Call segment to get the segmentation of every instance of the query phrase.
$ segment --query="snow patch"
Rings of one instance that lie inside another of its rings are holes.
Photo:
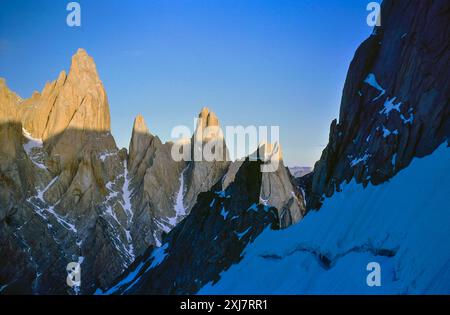
[[[156,248],[152,253],[149,258],[139,263],[137,267],[133,270],[123,279],[119,283],[105,292],[98,288],[95,292],[94,295],[108,295],[113,294],[120,290],[124,293],[132,288],[140,279],[142,274],[153,268],[157,266],[163,262],[167,256],[168,242],[161,247]],[[143,271],[144,266],[150,264],[147,268]]]
[[[371,101],[374,101],[378,99],[385,94],[386,90],[381,87],[381,85],[377,82],[375,74],[371,73],[370,72],[364,81],[364,82],[368,84],[379,91],[381,93]]]
[[[226,220],[229,212],[227,211],[223,205],[222,204],[221,213],[219,213],[223,216],[224,220]]]
[[[397,153],[393,154],[391,161],[391,164],[393,167],[395,171],[396,160],[397,158]]]
[[[240,240],[250,231],[252,227],[247,228],[245,231],[244,231],[240,233],[235,232],[237,237],[238,237],[239,241]]]
[[[105,162],[106,159],[113,156],[115,156],[119,153],[116,151],[106,151],[108,152],[103,152],[99,155],[99,159],[103,162]]]
[[[414,114],[411,112],[413,112],[413,108],[411,108],[408,110],[409,116],[409,118],[407,118],[402,114],[401,113],[400,117],[403,122],[403,124],[410,124],[412,125],[414,121]]]
[[[23,147],[30,160],[39,168],[45,170],[47,170],[46,166],[39,160],[42,159],[42,152],[38,152],[43,149],[43,140],[34,138],[32,136],[26,129],[22,128],[22,133],[24,137],[28,140],[27,143],[23,144]]]
[[[57,176],[50,181],[44,189],[36,189],[38,194],[27,199],[27,202],[31,204],[36,213],[40,216],[46,221],[50,220],[49,219],[47,214],[51,214],[55,218],[58,223],[66,229],[71,231],[76,234],[78,232],[75,225],[67,220],[66,218],[59,214],[55,211],[55,207],[59,202],[53,205],[48,205],[44,198],[45,193],[52,187],[59,177]],[[47,227],[51,228],[52,226],[49,222]],[[35,201],[37,198],[38,202]]]
[[[350,166],[353,167],[361,163],[365,164],[371,156],[371,154],[367,153],[367,151],[360,157],[355,158],[350,161]]]
[[[255,203],[254,203],[246,210],[248,211],[246,212],[253,211],[257,212],[258,210],[257,204]]]
[[[391,131],[384,126],[382,126],[383,137],[386,138],[391,135],[398,135],[399,133],[397,129],[392,131]]]
[[[387,117],[388,117],[390,112],[393,110],[394,110],[400,113],[400,107],[402,103],[402,102],[395,104],[396,97],[394,97],[390,99],[388,97],[386,101],[385,101],[383,109],[378,113],[383,114]]]
[[[176,196],[176,201],[174,207],[175,212],[175,216],[170,218],[169,219],[169,223],[173,228],[178,223],[180,219],[187,215],[187,210],[184,205],[184,195],[185,191],[184,184],[184,174],[187,169],[187,166],[181,173],[179,179],[180,186]]]

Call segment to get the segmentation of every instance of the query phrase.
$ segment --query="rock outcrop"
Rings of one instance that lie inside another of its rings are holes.
[[[379,184],[389,179],[402,169],[409,165],[413,157],[422,157],[431,153],[441,144],[449,138],[450,132],[450,90],[448,78],[450,77],[450,55],[449,42],[450,30],[448,26],[449,10],[448,1],[444,0],[430,1],[384,1],[382,5],[381,17],[381,26],[375,28],[373,33],[357,50],[349,69],[342,96],[339,118],[331,123],[329,142],[315,166],[308,208],[316,209],[320,207],[322,198],[331,196],[345,182],[355,179],[360,183]]]
[[[197,127],[191,140],[191,161],[188,163],[186,171],[186,183],[185,204],[188,211],[194,206],[197,197],[200,192],[206,192],[224,175],[228,168],[229,164],[228,152],[225,143],[223,132],[221,128],[216,114],[205,107],[201,111],[198,117]]]
[[[23,198],[29,186],[29,182],[26,175],[32,167],[27,159],[22,143],[22,131],[18,109],[18,105],[21,100],[17,95],[9,90],[4,79],[0,79],[0,174],[0,222],[17,210],[17,205]]]
[[[260,195],[260,203],[264,205],[269,205],[276,208],[278,212],[279,225],[282,229],[296,223],[303,217],[306,212],[303,196],[293,183],[293,178],[291,178],[289,172],[283,163],[281,147],[278,143],[274,145],[266,144],[260,147],[260,155],[265,157],[264,161],[272,167],[267,169],[267,171],[262,173],[262,179]]]
[[[133,191],[133,206],[136,213],[132,234],[141,236],[137,239],[136,249],[139,254],[144,253],[149,246],[160,246],[163,233],[167,233],[177,225],[181,220],[187,216],[197,200],[199,193],[207,191],[224,175],[229,163],[223,153],[223,160],[205,161],[202,155],[200,160],[194,160],[194,150],[198,149],[202,150],[207,143],[218,143],[223,145],[220,149],[226,152],[223,138],[218,119],[214,113],[205,108],[200,113],[196,131],[190,142],[185,143],[186,147],[191,148],[190,154],[187,159],[178,161],[172,157],[172,150],[175,143],[169,142],[163,144],[158,137],[151,134],[146,125],[143,117],[139,115],[136,119],[133,127],[129,158],[129,171],[132,179],[131,184]]]
[[[135,217],[132,232],[136,236],[136,249],[138,254],[143,254],[149,246],[159,245],[162,234],[171,230],[181,219],[181,215],[183,211],[183,172],[185,161],[175,162],[171,156],[172,142],[162,143],[158,137],[151,134],[143,118],[140,114],[135,120],[130,144],[129,165],[129,170],[131,178],[132,198],[132,204],[135,211]]]

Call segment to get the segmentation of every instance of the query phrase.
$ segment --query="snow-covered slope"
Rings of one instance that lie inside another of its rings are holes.
[[[221,279],[215,284],[210,283],[201,289],[200,294],[340,294],[351,293],[374,294],[419,294],[450,293],[450,207],[449,203],[450,189],[450,149],[443,143],[431,156],[414,159],[410,166],[382,185],[364,187],[353,182],[343,186],[343,191],[326,200],[319,212],[311,211],[300,223],[285,230],[274,231],[268,228],[252,243],[245,248],[243,260],[221,274]],[[369,287],[365,281],[369,273],[367,266],[372,261],[381,265],[381,287]]]

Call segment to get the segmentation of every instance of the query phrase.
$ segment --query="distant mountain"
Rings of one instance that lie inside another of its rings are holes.
[[[302,177],[312,172],[314,168],[310,167],[292,166],[293,167],[288,167],[291,174],[296,178]]]

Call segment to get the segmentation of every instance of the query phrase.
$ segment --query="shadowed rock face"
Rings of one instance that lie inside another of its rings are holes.
[[[135,222],[133,226],[134,234],[141,236],[137,239],[137,251],[142,254],[151,245],[160,246],[162,234],[167,233],[178,223],[189,214],[190,210],[195,203],[199,193],[207,191],[222,177],[226,170],[229,162],[185,161],[175,161],[172,157],[172,150],[173,142],[163,143],[155,136],[150,133],[143,118],[140,114],[135,120],[130,146],[129,167],[131,178],[131,186],[133,190],[132,203],[135,210]],[[218,120],[215,114],[204,108],[199,116],[199,120],[197,130],[212,126],[219,128]],[[216,133],[207,133],[207,140],[213,140],[217,137]]]
[[[216,114],[205,107],[200,112],[198,118],[197,127],[191,140],[191,158],[193,162],[188,163],[186,171],[187,180],[186,181],[187,186],[185,197],[187,208],[190,210],[195,203],[198,193],[208,191],[219,179],[223,177],[229,166],[228,154],[222,130]],[[213,152],[219,158],[211,162],[202,154],[210,148],[209,152]],[[201,156],[201,160],[197,160],[197,156]]]
[[[105,293],[112,294],[189,294],[196,293],[202,286],[211,281],[217,281],[221,272],[240,260],[243,249],[250,242],[268,226],[278,229],[277,209],[259,204],[262,175],[260,171],[261,161],[251,161],[247,160],[241,163],[235,175],[235,180],[229,184],[227,188],[223,191],[221,179],[210,191],[200,194],[189,215],[172,230],[164,239],[160,248],[150,250],[135,262],[123,276],[117,280],[117,284]]]
[[[134,260],[127,235],[128,221],[122,189],[124,183],[125,161],[126,155],[122,152],[116,151],[116,155],[109,157],[107,161],[102,158],[105,148],[109,148],[107,136],[105,142],[100,141],[87,144],[69,167],[54,173],[44,166],[53,158],[42,145],[26,152],[27,145],[31,142],[18,132],[17,160],[7,162],[1,161],[3,166],[0,195],[9,194],[15,197],[9,200],[9,207],[2,206],[2,212],[6,209],[0,220],[0,247],[5,255],[0,256],[0,282],[8,287],[1,293],[34,293],[49,294],[76,293],[65,285],[66,265],[71,261],[82,261],[82,274],[85,282],[81,292],[87,293],[95,288],[97,283],[109,283],[115,274],[119,274]],[[65,135],[77,137],[80,131],[66,130]],[[89,133],[90,138],[103,138],[105,134]],[[17,129],[21,130],[21,125],[17,124]]]
[[[99,289],[96,293],[111,294],[195,294],[204,284],[220,280],[220,273],[239,261],[246,245],[257,237],[266,227],[283,228],[295,223],[303,217],[305,210],[303,198],[293,186],[287,170],[283,165],[281,160],[277,171],[272,173],[263,173],[261,167],[265,160],[260,158],[265,151],[265,146],[244,160],[231,163],[225,175],[216,182],[209,191],[200,193],[190,213],[162,239],[159,248],[151,248],[141,257],[117,280],[113,286]],[[268,191],[268,196],[264,195]]]
[[[308,202],[308,208],[320,208],[322,195],[330,196],[345,182],[355,178],[357,182],[379,184],[390,178],[410,163],[413,157],[422,157],[431,153],[450,136],[449,104],[450,96],[449,80],[450,74],[449,62],[450,58],[449,40],[450,34],[448,23],[450,16],[448,1],[444,0],[430,1],[383,1],[381,14],[382,24],[358,49],[350,66],[343,92],[339,121],[333,121],[330,128],[329,142],[315,166],[312,182],[312,192]]]
[[[132,233],[138,236],[136,240],[136,250],[141,255],[150,246],[159,245],[162,233],[170,231],[181,219],[175,209],[178,201],[182,209],[184,187],[181,187],[181,178],[185,162],[175,162],[171,156],[172,143],[162,143],[158,137],[151,134],[147,127],[143,117],[139,115],[135,120],[131,138],[129,159],[129,169],[131,181],[132,197],[132,206],[134,210],[134,222],[132,228]],[[181,198],[176,199],[181,188]]]

